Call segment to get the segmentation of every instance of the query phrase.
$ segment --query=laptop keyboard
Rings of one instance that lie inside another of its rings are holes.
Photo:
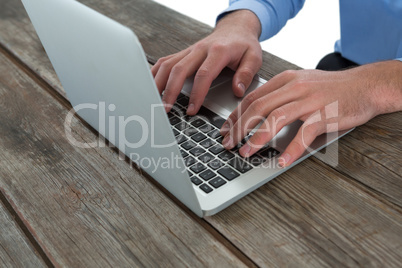
[[[168,114],[169,120],[181,153],[187,168],[187,171],[193,184],[200,188],[204,192],[208,194],[217,189],[222,187],[229,182],[246,173],[265,162],[266,160],[277,156],[280,152],[271,147],[264,147],[254,155],[248,158],[244,158],[238,153],[238,149],[246,142],[249,136],[243,139],[241,143],[231,150],[226,150],[222,145],[223,138],[219,131],[226,119],[224,119],[210,110],[202,106],[197,115],[193,116],[186,115],[187,106],[189,101],[188,97],[180,93],[174,106]]]

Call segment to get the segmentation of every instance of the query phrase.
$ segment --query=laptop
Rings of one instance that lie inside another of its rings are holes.
[[[297,121],[283,128],[271,141],[252,157],[245,159],[236,152],[240,145],[229,151],[222,148],[219,130],[225,120],[242,100],[233,95],[231,87],[233,73],[226,70],[213,82],[204,103],[197,116],[191,118],[185,114],[189,94],[192,87],[192,79],[187,79],[178,99],[171,112],[166,113],[152,75],[144,52],[138,39],[132,30],[74,0],[22,0],[24,5],[51,62],[76,113],[122,152],[196,214],[201,217],[215,214],[344,135],[347,131],[321,135],[300,158],[289,167],[281,168],[278,164],[278,158],[295,135],[303,122]],[[267,82],[256,76],[246,94]],[[75,140],[69,141],[81,147]]]

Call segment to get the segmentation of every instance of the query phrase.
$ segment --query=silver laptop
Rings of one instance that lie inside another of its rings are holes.
[[[87,122],[112,144],[149,174],[190,209],[200,217],[215,214],[345,134],[344,132],[319,136],[301,158],[288,168],[279,168],[277,159],[295,135],[301,125],[300,121],[295,122],[281,130],[273,140],[252,157],[245,159],[239,155],[236,148],[230,151],[224,150],[221,144],[221,137],[218,130],[224,121],[241,101],[232,94],[232,74],[224,71],[213,83],[199,114],[194,117],[185,116],[185,111],[192,85],[192,80],[188,79],[172,111],[166,114],[141,44],[132,30],[73,0],[22,0],[24,5],[57,74],[76,113]],[[246,93],[250,92],[266,82],[257,76]]]

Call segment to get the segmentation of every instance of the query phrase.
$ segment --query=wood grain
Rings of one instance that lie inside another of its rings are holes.
[[[396,149],[397,144],[400,143],[396,138],[393,145],[388,145],[379,136],[371,140],[366,138],[373,134],[364,134],[365,138],[357,140],[356,136],[361,136],[365,129],[359,128],[356,134],[351,134],[350,136],[343,139],[338,151],[338,164],[334,169],[341,173],[352,177],[357,181],[361,183],[374,192],[396,205],[402,208],[402,150]]]
[[[208,218],[208,222],[251,259],[261,266],[276,267],[288,266],[307,267],[361,266],[366,267],[386,266],[397,267],[402,257],[400,251],[402,238],[401,219],[401,144],[400,129],[402,118],[400,113],[381,116],[358,128],[339,142],[339,161],[338,166],[332,167],[314,158],[310,159],[269,183],[216,216]],[[85,4],[132,28],[137,33],[151,63],[158,58],[185,48],[209,33],[210,28],[158,5],[151,1],[139,0],[135,1],[85,0]],[[53,71],[23,11],[17,2],[0,1],[8,10],[0,9],[0,17],[4,18],[0,24],[1,35],[0,43],[14,55],[59,92],[63,92]],[[264,61],[260,74],[267,79],[287,69],[297,69],[297,67],[265,52]],[[148,196],[140,195],[142,199]]]
[[[18,225],[14,220],[11,214],[7,210],[4,206],[2,202],[0,202],[0,224],[1,228],[0,235],[0,267],[46,267],[45,263],[35,251],[27,238],[21,230]]]
[[[234,242],[236,246],[246,253],[259,265],[269,267],[354,267],[358,266],[367,267],[398,267],[401,257],[400,249],[402,245],[402,219],[400,207],[394,207],[384,199],[380,200],[373,198],[373,194],[360,185],[351,183],[349,178],[329,171],[321,161],[305,161],[269,183],[217,215],[206,219]]]
[[[226,266],[244,266],[232,252],[208,232],[196,221],[170,200],[140,173],[119,157],[113,148],[105,147],[82,149],[71,145],[66,138],[63,125],[68,109],[36,84],[10,61],[0,54],[0,144],[0,187],[6,194],[7,199],[52,262],[56,266],[85,267],[94,267],[117,266],[121,267],[150,266],[186,267],[219,265]],[[77,140],[90,142],[98,138],[76,117],[73,121],[73,133]]]

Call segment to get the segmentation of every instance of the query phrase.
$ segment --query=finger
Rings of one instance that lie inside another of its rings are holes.
[[[269,104],[269,95],[267,95],[262,97],[249,106],[247,110],[241,115],[235,115],[239,118],[234,122],[231,122],[232,124],[229,131],[226,134],[222,142],[223,146],[227,149],[231,149],[239,143],[241,139],[245,136],[258,125],[261,121],[265,119],[267,115],[264,110]]]
[[[164,90],[166,86],[171,70],[176,63],[178,62],[189,53],[189,50],[184,50],[170,57],[170,56],[164,58],[160,60],[161,62],[159,68],[157,65],[157,71],[155,75],[155,82],[159,92],[161,95]]]
[[[151,72],[154,77],[155,77],[162,63],[163,62],[171,58],[176,55],[172,54],[174,55],[170,55],[159,59],[158,60],[151,68]]]
[[[295,78],[296,74],[294,71],[288,71],[280,74],[274,77],[262,86],[246,95],[246,96],[239,105],[230,115],[227,120],[223,125],[221,129],[221,135],[224,136],[229,132],[231,126],[233,126],[241,116],[248,108],[250,105],[263,96],[275,91],[280,88],[281,88]]]
[[[225,52],[218,48],[210,52],[203,64],[200,67],[196,73],[193,86],[190,97],[189,104],[187,111],[187,115],[195,115],[198,111],[202,104],[207,94],[213,80],[220,74],[224,67],[226,67],[230,60],[228,55],[224,53]]]
[[[316,108],[310,105],[305,105],[305,103],[301,101],[295,101],[279,107],[272,111],[267,118],[258,129],[250,138],[245,145],[242,146],[239,151],[242,156],[247,157],[252,155],[259,150],[266,144],[285,126],[295,121],[306,114],[310,114]]]
[[[230,149],[237,145],[243,137],[251,131],[263,120],[267,117],[276,120],[281,117],[286,117],[288,111],[282,107],[287,104],[295,101],[302,97],[302,91],[294,90],[289,83],[281,88],[261,97],[250,104],[244,112],[240,116],[226,135],[223,141],[223,145],[228,149]],[[297,112],[299,117],[305,114],[305,109],[311,109],[312,105],[308,105],[303,108],[295,107],[296,111],[289,111],[289,113],[295,114]],[[274,110],[276,111],[271,114]]]
[[[166,85],[164,94],[162,99],[165,104],[166,110],[168,112],[174,103],[183,87],[185,79],[194,73],[200,66],[205,58],[205,54],[199,50],[195,50],[189,54],[180,61],[172,68]]]
[[[242,97],[247,89],[250,85],[254,77],[260,68],[262,64],[262,57],[261,53],[257,53],[251,50],[247,50],[243,57],[241,62],[235,73],[233,80],[233,84],[232,86],[234,94],[238,97]]]
[[[286,167],[290,165],[302,155],[315,139],[318,136],[325,132],[325,121],[320,121],[310,124],[306,121],[301,127],[295,137],[287,147],[281,156],[278,160],[279,164],[283,167]]]

